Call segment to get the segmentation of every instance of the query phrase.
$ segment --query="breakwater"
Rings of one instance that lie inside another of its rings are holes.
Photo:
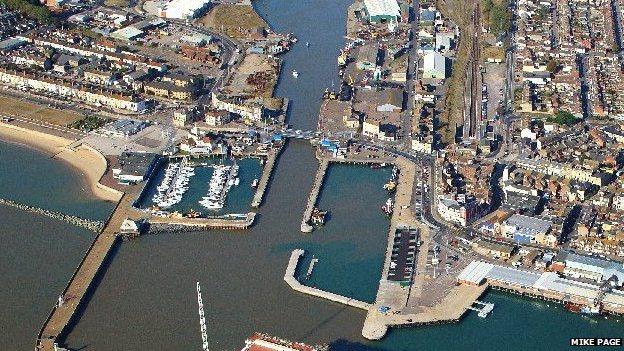
[[[112,249],[119,239],[118,233],[123,221],[133,212],[131,204],[136,193],[123,195],[103,228],[92,243],[49,315],[41,329],[37,338],[35,350],[44,351],[58,350],[58,344],[62,341],[74,319],[79,306],[88,299],[88,293],[100,269],[108,259]]]
[[[256,213],[252,212],[245,214],[230,214],[222,216],[209,217],[205,218],[179,218],[153,217],[148,219],[149,225],[148,233],[153,234],[162,233],[202,231],[213,229],[243,230],[251,227],[255,223]]]
[[[355,299],[336,294],[301,284],[296,278],[296,270],[300,259],[306,252],[302,249],[297,249],[292,252],[284,277],[284,280],[293,290],[328,300],[338,303],[368,311],[370,309],[371,305],[365,302]]]
[[[101,231],[104,225],[102,221],[91,220],[71,215],[69,215],[58,212],[40,208],[28,205],[22,204],[12,200],[0,198],[0,205],[12,207],[24,211],[45,216],[65,222],[88,230],[97,233]]]

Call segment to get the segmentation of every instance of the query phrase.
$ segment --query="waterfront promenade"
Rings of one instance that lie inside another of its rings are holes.
[[[87,299],[90,288],[101,268],[105,263],[110,252],[119,239],[118,232],[123,221],[133,214],[132,202],[134,201],[134,192],[123,195],[105,226],[89,248],[86,254],[61,295],[62,304],[57,303],[42,327],[37,339],[37,350],[47,351],[55,350],[55,343],[59,342],[67,331],[81,303]]]
[[[297,249],[292,252],[284,277],[284,280],[293,290],[342,304],[360,309],[367,310],[370,308],[370,304],[351,298],[325,291],[315,288],[303,285],[296,278],[296,269],[301,258],[305,253],[305,251],[301,249]]]

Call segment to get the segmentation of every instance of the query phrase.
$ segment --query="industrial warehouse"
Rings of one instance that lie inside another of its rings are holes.
[[[624,314],[624,292],[615,288],[623,283],[610,278],[599,285],[559,276],[556,272],[537,273],[489,263],[482,261],[473,261],[457,276],[457,283],[477,286],[487,284],[495,289],[499,289],[537,298],[564,303],[568,309],[584,309],[595,314],[602,313],[608,313],[618,315]]]

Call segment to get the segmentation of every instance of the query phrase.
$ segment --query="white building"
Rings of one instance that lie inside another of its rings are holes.
[[[208,7],[210,3],[210,0],[170,0],[158,9],[159,15],[166,18],[185,19],[191,19],[199,17]]]
[[[448,222],[459,224],[462,226],[472,223],[477,217],[477,207],[475,201],[469,201],[466,203],[461,203],[456,200],[442,197],[438,200],[438,204],[437,208],[438,212],[443,219]]]
[[[394,22],[399,20],[401,15],[399,6],[397,0],[364,0],[364,4],[366,12],[367,13],[369,22],[374,23],[385,23]]]
[[[429,51],[425,52],[423,66],[423,79],[446,79],[446,58],[439,53],[431,50],[427,50]]]

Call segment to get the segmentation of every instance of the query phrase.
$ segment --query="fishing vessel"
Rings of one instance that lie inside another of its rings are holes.
[[[567,302],[564,304],[564,308],[569,311],[575,313],[580,313],[581,307],[581,305],[572,303],[571,302]]]
[[[602,305],[598,304],[591,306],[583,305],[570,302],[566,302],[564,305],[564,308],[569,311],[574,313],[578,313],[588,315],[601,315],[602,313]]]
[[[388,216],[391,216],[393,212],[394,204],[392,199],[390,198],[388,198],[386,202],[382,207],[382,211]]]
[[[185,217],[190,218],[197,218],[201,217],[201,212],[194,211],[193,209],[190,209],[188,213],[185,214]]]
[[[394,180],[389,180],[383,187],[383,189],[391,193],[392,191],[393,193],[396,189],[397,184],[396,183]]]
[[[601,315],[602,313],[602,308],[601,304],[595,304],[597,305],[589,306],[585,306],[581,307],[580,312],[581,314],[590,315]]]
[[[328,212],[329,211],[321,211],[318,207],[314,207],[311,214],[311,222],[315,225],[321,225],[325,224],[326,219]]]

